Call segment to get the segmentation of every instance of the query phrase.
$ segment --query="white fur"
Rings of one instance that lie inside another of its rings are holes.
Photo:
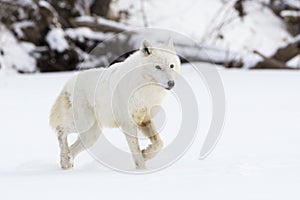
[[[162,148],[163,144],[151,120],[150,111],[153,106],[160,104],[167,93],[168,81],[175,80],[180,69],[180,61],[174,50],[173,43],[171,39],[166,44],[160,47],[154,47],[147,41],[142,42],[140,50],[133,54],[123,62],[117,63],[106,69],[94,69],[81,72],[69,80],[63,89],[51,110],[50,123],[57,133],[61,151],[61,168],[68,169],[73,167],[73,158],[82,151],[92,146],[98,138],[103,128],[107,127],[112,128],[120,127],[124,132],[135,162],[136,169],[145,168],[145,161],[154,157],[157,153]],[[139,128],[150,140],[152,144],[145,149],[141,150],[138,143],[137,134]],[[67,135],[76,131],[80,136],[76,142],[69,147],[67,140]],[[174,68],[169,68],[172,63]]]

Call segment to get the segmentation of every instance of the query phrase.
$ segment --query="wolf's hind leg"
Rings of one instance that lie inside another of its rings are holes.
[[[149,123],[148,125],[141,127],[139,127],[143,134],[149,138],[152,144],[150,144],[147,148],[142,150],[142,153],[145,160],[148,160],[154,158],[158,152],[162,149],[163,145],[163,142],[160,137],[153,123]]]
[[[71,153],[70,155],[70,150],[68,145],[67,136],[68,135],[64,130],[62,127],[57,127],[57,132],[59,144],[60,150],[60,164],[62,169],[69,169],[73,168],[73,159]]]

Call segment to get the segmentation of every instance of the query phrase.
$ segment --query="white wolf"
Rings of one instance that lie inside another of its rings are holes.
[[[121,128],[124,132],[135,163],[136,169],[141,169],[145,168],[145,161],[154,157],[157,153],[163,147],[163,143],[151,120],[153,114],[149,112],[153,106],[161,104],[163,99],[169,90],[173,88],[176,79],[180,70],[180,60],[175,52],[172,39],[169,39],[167,43],[159,47],[153,47],[146,39],[142,42],[140,50],[131,55],[123,62],[117,63],[108,68],[103,69],[93,69],[80,72],[74,77],[67,82],[57,99],[51,111],[50,122],[51,127],[57,132],[60,149],[60,164],[63,169],[68,169],[73,167],[73,159],[81,152],[95,143],[101,133],[103,128]],[[150,139],[151,143],[146,149],[141,150],[139,146],[137,135],[138,129],[142,131],[144,135]],[[68,134],[77,132],[79,136],[76,142],[69,147],[67,140]]]

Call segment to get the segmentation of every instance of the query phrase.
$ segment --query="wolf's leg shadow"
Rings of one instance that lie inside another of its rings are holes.
[[[142,153],[145,160],[148,160],[154,158],[158,152],[162,149],[163,145],[163,142],[160,137],[153,123],[151,122],[145,126],[139,127],[143,134],[148,137],[152,144],[150,144],[147,148],[142,150]]]
[[[133,125],[130,126],[122,127],[124,133],[128,144],[134,160],[136,169],[144,169],[146,168],[145,161],[144,159],[140,148],[138,139],[137,134],[137,127]]]

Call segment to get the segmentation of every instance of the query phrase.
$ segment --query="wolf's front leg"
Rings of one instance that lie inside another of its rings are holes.
[[[124,133],[130,149],[135,163],[136,169],[144,169],[146,168],[145,164],[145,160],[144,159],[141,151],[139,145],[137,134],[137,128],[133,127],[125,129],[124,128]]]
[[[147,148],[142,150],[142,153],[145,160],[147,160],[151,159],[161,150],[163,146],[163,142],[160,137],[153,123],[151,123],[146,126],[140,127],[140,128],[144,135],[148,137],[150,140],[152,144],[150,144]]]

